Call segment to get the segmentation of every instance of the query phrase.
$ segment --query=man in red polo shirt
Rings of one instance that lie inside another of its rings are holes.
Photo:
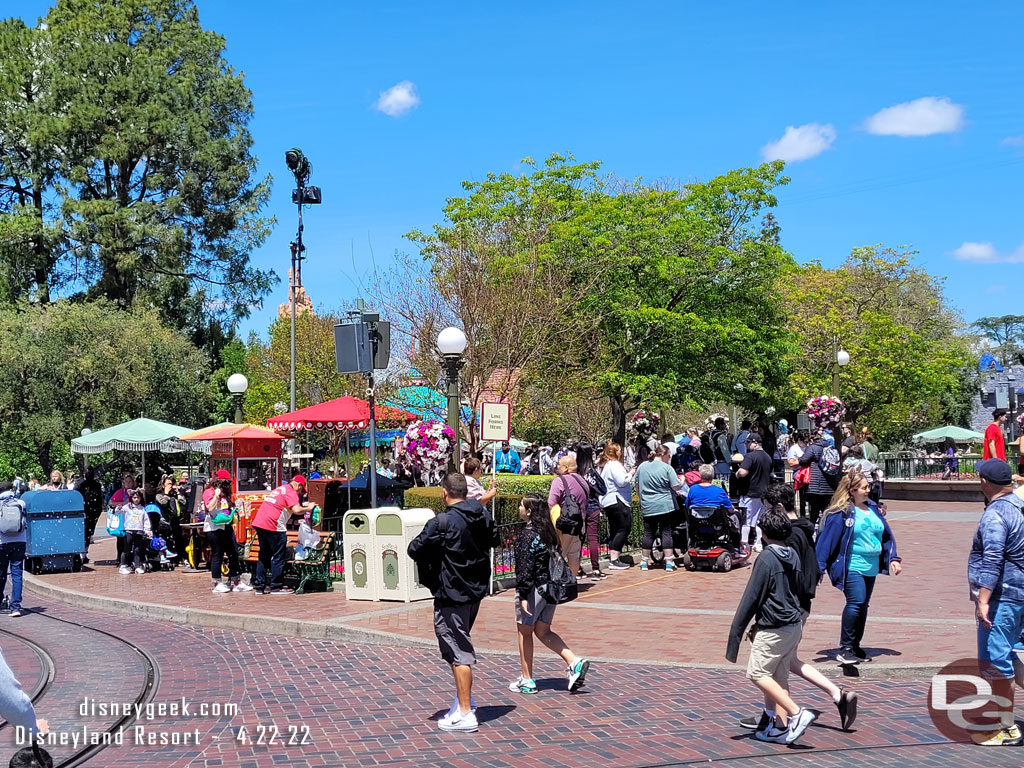
[[[1005,441],[1003,431],[1003,425],[1007,419],[1007,413],[1006,409],[998,408],[993,411],[993,422],[987,427],[984,438],[983,459],[997,458],[1006,461],[1005,446]]]
[[[284,586],[283,579],[287,541],[286,526],[291,518],[313,510],[314,504],[301,505],[299,491],[304,490],[306,482],[304,476],[296,475],[291,481],[277,488],[269,494],[252,519],[251,527],[255,528],[260,548],[257,566],[253,584],[256,594],[290,594],[295,591]],[[268,569],[270,573],[269,584],[267,580]]]

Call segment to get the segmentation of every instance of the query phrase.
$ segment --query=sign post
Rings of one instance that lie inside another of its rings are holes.
[[[499,443],[511,439],[511,407],[509,403],[486,402],[482,404],[481,413],[481,440]],[[491,547],[490,556],[491,575],[489,581],[489,592],[493,595],[494,579],[494,551]],[[492,482],[496,482],[496,461],[498,448],[495,447],[492,454]],[[493,521],[496,508],[496,499],[492,499],[492,519]]]

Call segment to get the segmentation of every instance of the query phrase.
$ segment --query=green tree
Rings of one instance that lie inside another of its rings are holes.
[[[16,278],[14,296],[30,291],[40,300],[48,302],[52,285],[83,285],[88,296],[107,299],[123,310],[138,300],[159,307],[165,320],[215,350],[224,340],[219,324],[230,325],[262,300],[275,277],[250,265],[249,253],[267,237],[271,221],[258,216],[269,195],[269,178],[257,180],[248,124],[253,114],[251,93],[223,57],[225,39],[202,27],[192,0],[59,0],[36,30],[8,21],[0,30],[0,52],[12,55],[0,70],[0,115],[6,160],[0,162],[0,236],[8,270]],[[33,253],[16,260],[11,252]]]
[[[599,282],[572,309],[581,317],[596,318],[586,347],[593,352],[578,365],[562,359],[563,369],[575,370],[610,398],[613,439],[624,441],[627,414],[639,407],[693,407],[717,400],[735,401],[739,391],[741,404],[769,402],[786,380],[790,338],[777,285],[793,261],[778,242],[775,221],[761,219],[777,202],[772,190],[786,182],[780,161],[753,168],[734,170],[710,180],[674,189],[635,183],[621,186],[614,194],[595,195],[586,209],[558,224],[555,234],[557,254],[573,277],[596,274]]]
[[[46,127],[52,119],[53,107],[46,74],[41,64],[47,57],[47,40],[42,30],[28,27],[19,19],[0,20],[0,111],[0,300],[13,301],[29,295],[42,302],[48,302],[53,281],[57,279],[55,267],[61,251],[61,229],[53,201],[48,199],[58,176],[56,148],[50,145]]]
[[[207,377],[208,361],[182,334],[164,326],[156,310],[135,308],[118,312],[107,302],[76,303],[60,302],[50,305],[26,304],[0,309],[0,346],[6,353],[5,376],[0,379],[0,450],[17,455],[34,454],[38,466],[48,473],[52,466],[54,451],[66,451],[66,445],[85,427],[100,429],[141,415],[191,427],[205,426],[209,410]]]
[[[1004,365],[1013,365],[1019,361],[1024,362],[1021,357],[1024,352],[1024,315],[1006,315],[998,317],[984,317],[980,318],[972,324],[973,328],[993,345],[992,354]]]
[[[906,440],[915,431],[948,423],[966,425],[972,391],[971,355],[967,338],[961,333],[964,324],[945,299],[941,279],[932,276],[912,263],[915,251],[875,246],[855,249],[841,268],[826,269],[816,262],[795,270],[785,288],[791,328],[799,341],[799,352],[793,360],[792,407],[800,408],[809,397],[831,393],[834,352],[837,343],[849,352],[852,362],[841,370],[841,398],[848,407],[847,419],[872,430],[883,444],[894,445]]]

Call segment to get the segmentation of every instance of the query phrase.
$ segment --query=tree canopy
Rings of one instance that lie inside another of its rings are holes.
[[[963,322],[949,306],[943,294],[942,281],[914,265],[913,250],[875,246],[855,249],[841,267],[829,270],[814,262],[794,272],[785,289],[791,316],[790,323],[800,344],[791,379],[795,407],[815,395],[830,394],[836,344],[848,351],[852,362],[841,370],[841,396],[848,408],[847,419],[870,429],[885,444],[897,443],[923,427],[964,423],[970,411],[970,400],[974,383],[968,339],[962,334]]]
[[[117,310],[107,301],[76,303],[63,301],[49,305],[25,304],[0,309],[0,348],[5,350],[4,376],[0,380],[0,450],[24,456],[32,454],[44,473],[52,468],[55,445],[63,456],[67,445],[85,427],[99,429],[141,416],[197,428],[205,425],[210,404],[206,384],[208,361],[181,333],[165,326],[154,309]]]
[[[27,296],[42,302],[75,292],[109,301],[122,310],[138,300],[159,308],[165,321],[203,343],[259,304],[275,277],[251,266],[248,254],[266,238],[271,222],[258,216],[269,196],[269,178],[258,179],[247,125],[253,113],[251,93],[223,57],[225,39],[201,26],[193,0],[59,0],[37,28],[28,28],[17,19],[0,23],[0,192],[0,260],[9,299]]]

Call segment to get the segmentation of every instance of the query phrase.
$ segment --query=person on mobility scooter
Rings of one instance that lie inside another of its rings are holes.
[[[750,556],[750,549],[740,544],[740,520],[728,494],[722,487],[714,484],[715,469],[713,465],[705,464],[700,467],[700,482],[690,488],[686,501],[686,523],[689,547],[683,558],[683,566],[689,570],[710,566],[713,570],[728,571],[735,565],[747,561]]]

